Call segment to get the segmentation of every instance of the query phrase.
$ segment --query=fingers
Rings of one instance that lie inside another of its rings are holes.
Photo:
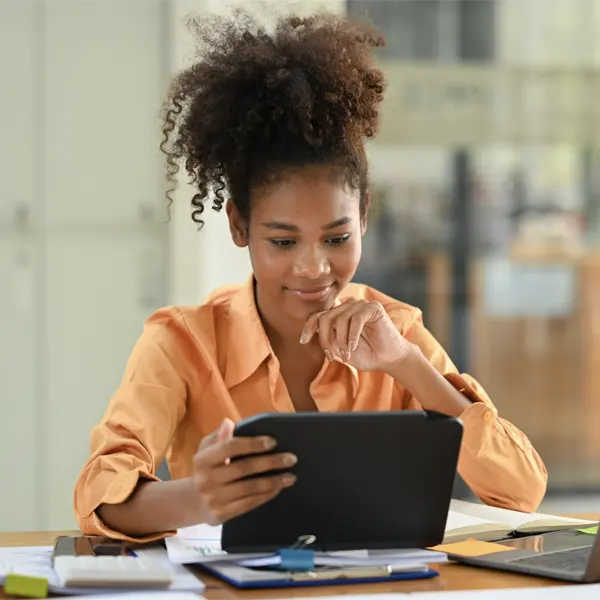
[[[249,479],[233,483],[224,488],[220,500],[224,503],[229,503],[244,498],[257,495],[264,495],[275,494],[287,487],[291,487],[296,481],[296,476],[291,473],[286,473],[281,475]]]
[[[347,360],[349,360],[352,353],[357,348],[361,334],[368,318],[364,311],[359,309],[352,314],[348,322],[348,332],[345,339],[347,356]]]
[[[276,441],[268,436],[246,437],[233,437],[234,426],[231,420],[225,419],[217,431],[203,439],[193,459],[194,465],[193,482],[204,511],[206,522],[217,524],[257,507],[273,498],[285,488],[294,484],[297,478],[292,473],[286,472],[265,476],[259,475],[273,471],[284,471],[294,465],[297,461],[296,457],[289,453],[270,453],[276,446]]]
[[[339,356],[337,344],[335,342],[335,338],[332,320],[332,315],[325,313],[320,316],[318,323],[318,336],[319,342],[324,352],[326,357],[329,361],[333,361],[335,354]]]
[[[221,518],[232,503],[258,496],[265,497],[265,501],[275,496],[282,490],[293,485],[296,481],[295,475],[288,473],[278,475],[249,479],[235,482],[227,485],[217,484],[213,481],[198,482],[198,491],[202,494],[205,503],[213,517]]]
[[[357,347],[361,333],[368,317],[360,303],[356,303],[336,319],[333,326],[335,331],[335,340],[339,349],[339,354],[343,361],[349,361],[352,353]]]
[[[351,353],[357,346],[363,327],[369,318],[370,312],[367,302],[351,300],[319,316],[318,323],[319,341],[328,359],[333,360],[334,354],[346,362],[350,360]],[[349,343],[352,338],[352,344]]]
[[[274,449],[276,445],[276,441],[272,438],[266,436],[244,437],[233,437],[224,442],[212,444],[201,448],[196,454],[194,458],[196,468],[211,468],[226,464],[228,460],[240,456],[255,454],[261,454]]]
[[[333,336],[337,354],[340,358],[346,362],[350,360],[351,354],[358,344],[359,339],[368,317],[363,305],[357,302],[351,306],[344,312],[332,319]]]
[[[301,336],[300,343],[305,344],[309,342],[315,334],[318,334],[320,344],[323,349],[328,360],[332,361],[335,355],[342,357],[339,351],[335,333],[333,327],[333,319],[343,314],[351,306],[357,302],[354,300],[348,299],[338,306],[326,311],[315,313],[308,318],[306,322]]]
[[[231,419],[227,418],[223,420],[219,429],[202,439],[199,449],[205,448],[226,440],[232,438],[235,425]]]
[[[317,332],[319,341],[329,361],[337,356],[347,363],[350,359],[351,355],[356,349],[365,326],[368,322],[375,321],[385,312],[380,303],[350,299],[328,311],[316,313],[307,320],[301,341],[310,340]]]
[[[288,468],[296,463],[296,456],[286,453],[252,456],[231,462],[222,462],[217,466],[207,466],[215,456],[211,456],[206,462],[206,455],[214,450],[212,446],[200,452],[194,457],[195,472],[194,477],[195,486],[206,509],[207,518],[211,524],[218,524],[263,504],[273,498],[285,488],[293,485],[296,481],[296,476],[289,472],[280,473],[268,476],[246,478],[247,476]],[[236,438],[222,445],[231,447],[236,451],[240,450],[241,446],[233,444]],[[259,438],[238,439],[256,442]]]
[[[212,478],[215,483],[229,483],[249,476],[276,470],[290,469],[297,461],[296,456],[290,453],[280,453],[278,454],[271,454],[249,457],[223,465],[215,468],[212,474]]]
[[[300,340],[300,344],[305,344],[309,342],[317,332],[319,328],[319,317],[328,311],[320,311],[322,312],[315,313],[308,318],[303,329]]]
[[[235,426],[234,422],[230,419],[226,418],[222,423],[222,424],[218,431],[217,440],[219,442],[223,442],[232,438]]]

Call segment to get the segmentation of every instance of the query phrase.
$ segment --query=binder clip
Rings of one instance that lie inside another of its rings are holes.
[[[280,558],[281,562],[277,568],[286,571],[310,571],[314,570],[314,551],[306,548],[317,540],[314,535],[304,535],[299,537],[295,543],[288,548],[279,549],[276,553]]]

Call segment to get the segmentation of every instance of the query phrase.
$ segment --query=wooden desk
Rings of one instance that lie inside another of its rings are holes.
[[[303,588],[272,590],[238,590],[219,580],[203,574],[198,575],[207,585],[204,596],[209,600],[272,599],[302,597],[324,597],[336,595],[356,594],[403,593],[422,591],[439,591],[512,588],[523,587],[540,587],[564,585],[560,582],[534,577],[474,568],[450,563],[435,566],[440,570],[440,576],[432,579],[344,586],[329,586],[313,588]],[[79,535],[76,531],[56,532],[0,533],[0,547],[17,546],[52,545],[57,535]],[[600,515],[574,515],[572,516],[593,520],[599,519]],[[0,591],[0,599],[11,598]]]

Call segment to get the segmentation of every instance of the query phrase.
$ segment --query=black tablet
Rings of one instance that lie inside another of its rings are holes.
[[[249,552],[268,552],[294,545],[300,537],[310,535],[316,538],[311,548],[318,550],[413,548],[432,546],[442,542],[455,477],[462,434],[462,422],[456,418],[423,411],[397,411],[391,412],[304,413],[259,414],[237,424],[234,435],[241,436],[270,435],[278,441],[276,452],[291,452],[298,456],[298,463],[290,469],[297,477],[296,483],[262,506],[225,523],[222,532],[222,547],[230,553]]]

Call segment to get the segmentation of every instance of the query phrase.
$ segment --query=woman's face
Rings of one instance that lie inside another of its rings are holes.
[[[353,278],[361,256],[363,235],[366,229],[366,206],[362,217],[358,192],[345,186],[335,172],[326,167],[311,167],[287,176],[267,187],[252,200],[250,223],[245,224],[232,206],[227,207],[234,242],[240,246],[248,246],[257,286],[257,295],[261,310],[303,321],[315,312],[329,309],[340,292]]]

